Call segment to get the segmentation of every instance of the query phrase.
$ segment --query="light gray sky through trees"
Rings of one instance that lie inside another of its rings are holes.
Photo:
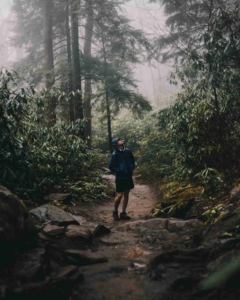
[[[135,75],[137,80],[139,80],[139,91],[151,101],[156,108],[160,108],[168,106],[173,100],[174,96],[179,89],[179,87],[173,86],[169,84],[168,79],[170,72],[174,70],[171,66],[171,63],[167,64],[162,64],[155,62],[151,64],[139,65],[135,70]],[[162,7],[158,4],[153,4],[148,3],[148,0],[131,0],[126,6],[127,15],[130,20],[132,20],[132,25],[137,28],[140,29],[149,34],[150,37],[154,37],[158,36],[167,32],[167,28],[165,26],[165,18]]]
[[[169,72],[173,70],[170,65],[154,62],[151,64],[138,65],[134,70],[135,76],[138,81],[139,91],[141,93],[150,100],[154,107],[159,108],[168,106],[173,99],[175,94],[179,89],[178,87],[172,86],[168,83]],[[162,9],[159,4],[152,4],[148,3],[148,0],[132,0],[125,5],[127,17],[131,20],[132,24],[135,28],[140,29],[147,33],[151,37],[166,33],[167,30],[164,24],[165,22],[165,18]],[[3,38],[3,25],[4,21],[9,15],[9,9],[11,4],[11,0],[0,0],[0,24],[2,30],[0,34],[0,64],[3,66],[8,66],[11,61],[15,60],[16,54],[13,49],[8,49],[8,54],[5,47],[9,42]],[[2,58],[8,56],[8,62]]]

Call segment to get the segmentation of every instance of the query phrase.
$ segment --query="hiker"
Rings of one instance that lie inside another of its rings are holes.
[[[116,196],[114,200],[114,205],[113,218],[117,221],[121,219],[125,220],[129,220],[130,218],[126,213],[126,209],[128,204],[129,196],[130,189],[134,189],[134,185],[132,177],[133,171],[135,167],[135,162],[134,157],[130,149],[126,148],[125,147],[122,139],[117,137],[112,140],[112,143],[115,150],[112,154],[110,158],[109,165],[109,169],[115,174],[116,190]],[[124,196],[122,207],[122,211],[119,218],[118,212],[118,208],[122,198]]]

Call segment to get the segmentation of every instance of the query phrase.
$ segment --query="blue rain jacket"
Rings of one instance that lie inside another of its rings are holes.
[[[125,147],[122,151],[117,148],[115,150],[112,154],[109,161],[109,168],[112,172],[116,174],[116,180],[119,179],[131,178],[135,167],[135,160],[133,155],[130,149],[126,148]],[[119,139],[117,138],[115,139],[113,140],[113,145],[116,147],[116,144]],[[115,146],[114,143],[115,140],[116,140]]]

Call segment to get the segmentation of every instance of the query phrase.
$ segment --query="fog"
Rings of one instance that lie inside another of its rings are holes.
[[[155,62],[150,64],[138,65],[135,69],[135,75],[137,80],[139,80],[139,91],[151,101],[156,108],[162,108],[168,106],[174,99],[174,95],[179,91],[179,87],[174,86],[169,84],[168,80],[170,72],[174,70],[172,66],[171,62],[167,64],[162,64],[158,62]],[[159,33],[164,34],[168,31],[165,25],[165,17],[162,8],[159,4],[151,4],[144,0],[131,0],[126,6],[127,15],[132,21],[133,26],[146,32],[152,37],[155,37],[159,35]]]
[[[138,91],[146,97],[152,104],[157,109],[168,106],[173,100],[176,93],[180,88],[169,84],[168,80],[170,72],[174,70],[171,66],[171,62],[164,64],[155,61],[153,62],[135,66],[134,71],[134,76],[138,83]],[[125,5],[126,16],[131,20],[131,25],[138,29],[141,29],[151,37],[166,33],[167,29],[165,25],[165,18],[161,6],[158,4],[151,4],[146,0],[132,0]],[[14,23],[14,16],[10,10],[11,0],[0,0],[0,22],[1,26],[0,41],[1,39],[0,48],[0,65],[7,68],[11,68],[13,63],[19,60],[24,56],[23,49],[16,49],[11,46],[11,27]]]

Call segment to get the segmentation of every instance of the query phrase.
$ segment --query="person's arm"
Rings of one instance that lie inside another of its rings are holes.
[[[109,168],[111,172],[115,173],[119,172],[119,168],[116,161],[116,157],[115,153],[113,153],[110,158],[109,163]]]

